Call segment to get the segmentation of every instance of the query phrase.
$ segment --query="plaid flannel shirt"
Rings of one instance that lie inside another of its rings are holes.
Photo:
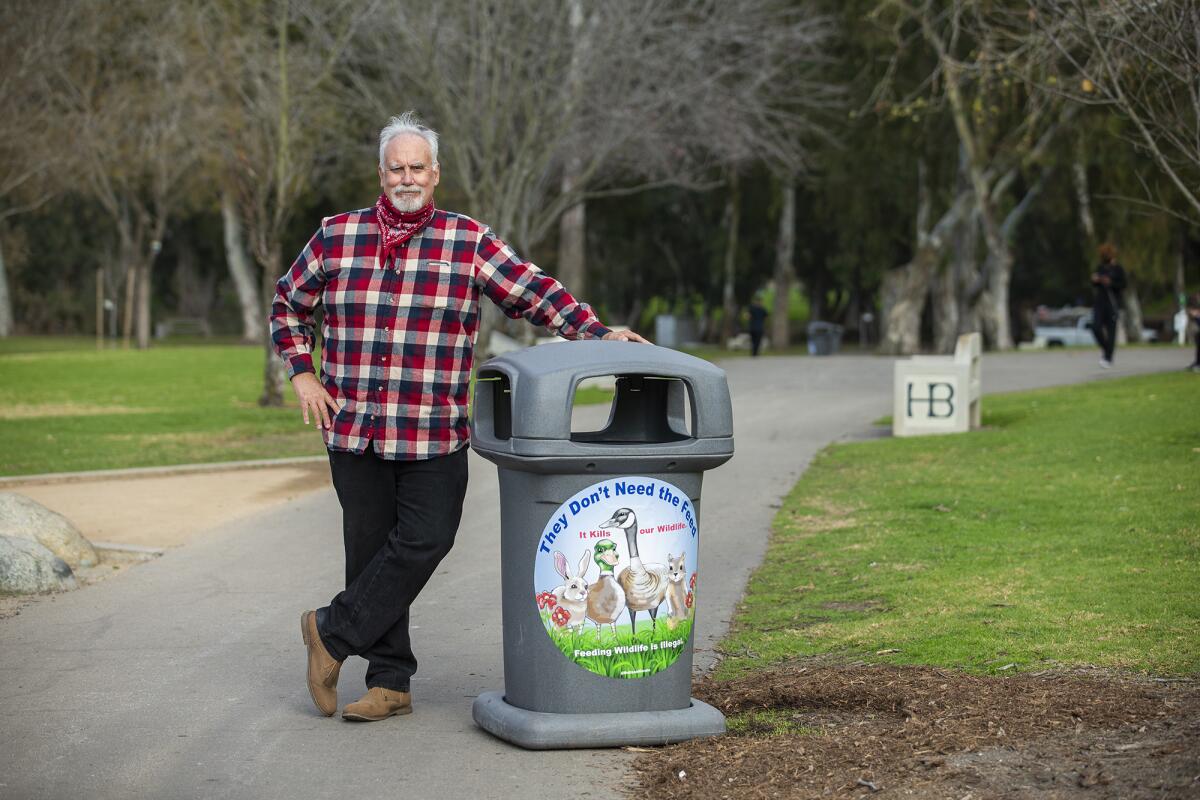
[[[429,224],[397,249],[385,264],[380,262],[381,238],[374,207],[327,218],[277,285],[271,313],[271,332],[276,352],[285,362],[289,377],[313,370],[313,311],[319,302],[324,306],[321,361],[322,383],[341,408],[323,434],[328,449],[362,454],[371,441],[378,456],[396,460],[421,460],[452,453],[468,443],[468,389],[482,293],[513,318],[523,317],[566,338],[597,338],[609,333],[586,304],[576,301],[560,283],[520,258],[485,225],[460,214],[437,210]]]

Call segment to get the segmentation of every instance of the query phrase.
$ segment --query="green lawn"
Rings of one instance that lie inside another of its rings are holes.
[[[954,436],[880,440],[830,447],[816,459],[778,513],[768,554],[753,577],[727,640],[718,678],[793,657],[826,654],[878,662],[929,664],[1000,673],[1084,664],[1162,674],[1195,674],[1200,667],[1200,380],[1189,374],[1168,374],[985,398],[983,431]]]
[[[12,475],[317,455],[325,453],[318,428],[303,426],[290,394],[285,408],[266,409],[256,405],[262,389],[263,348],[230,344],[195,344],[193,339],[141,351],[113,349],[97,351],[92,340],[84,338],[21,337],[0,340],[0,475]],[[593,389],[581,391],[575,402],[582,404],[610,401],[611,393]]]
[[[296,406],[274,409],[259,408],[256,401],[261,391],[263,352],[261,347],[216,345],[162,347],[145,351],[97,350],[83,346],[60,350],[44,349],[0,355],[0,474],[10,475],[323,454],[319,432],[299,422]]]

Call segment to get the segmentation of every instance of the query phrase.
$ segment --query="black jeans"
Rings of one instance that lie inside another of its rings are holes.
[[[1093,335],[1102,350],[1104,359],[1111,362],[1113,358],[1116,341],[1116,335],[1118,318],[1117,314],[1098,307],[1093,314]]]
[[[453,544],[461,516],[467,481],[467,447],[444,457],[418,461],[389,461],[376,456],[369,446],[364,454],[329,452],[333,482],[342,508],[346,563],[346,588],[317,613],[318,631],[329,653],[339,661],[355,654],[369,661],[366,686],[406,692],[417,665],[409,638],[409,608]]]

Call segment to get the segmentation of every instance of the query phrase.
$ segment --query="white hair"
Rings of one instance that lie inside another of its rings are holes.
[[[393,116],[385,127],[381,130],[379,140],[379,165],[381,169],[386,169],[385,160],[385,151],[390,141],[400,135],[413,134],[420,136],[428,143],[431,152],[432,166],[436,166],[438,162],[438,145],[439,137],[437,133],[423,124],[415,111],[409,110],[398,116]]]

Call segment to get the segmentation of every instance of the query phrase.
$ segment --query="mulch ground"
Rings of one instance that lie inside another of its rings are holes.
[[[695,695],[730,715],[771,711],[737,733],[641,752],[634,765],[638,784],[629,796],[662,799],[877,797],[968,798],[1200,798],[1200,685],[1192,681],[1158,681],[1117,676],[1055,673],[1001,677],[978,677],[935,668],[821,664],[788,666],[725,682],[707,680],[697,685]]]

